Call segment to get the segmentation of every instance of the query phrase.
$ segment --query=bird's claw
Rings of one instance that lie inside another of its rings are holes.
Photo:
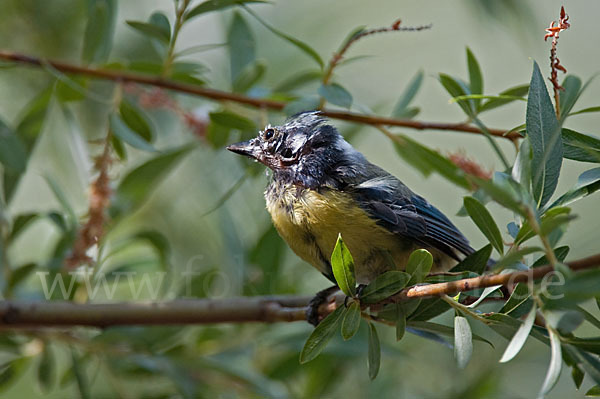
[[[320,321],[319,307],[324,303],[325,303],[330,295],[339,289],[336,284],[333,286],[318,292],[310,301],[307,308],[306,313],[306,318],[309,323],[315,326],[317,326],[321,320]]]

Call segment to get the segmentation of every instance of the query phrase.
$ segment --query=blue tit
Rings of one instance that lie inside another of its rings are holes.
[[[434,257],[433,271],[446,271],[474,251],[465,237],[444,214],[389,173],[370,162],[347,142],[317,111],[296,115],[280,126],[267,126],[256,138],[226,147],[230,151],[253,158],[272,169],[272,176],[265,192],[266,207],[278,232],[296,254],[335,282],[329,261],[339,233],[354,257],[357,283],[367,284],[380,274],[390,270],[403,270],[411,253],[418,248],[428,249]]]

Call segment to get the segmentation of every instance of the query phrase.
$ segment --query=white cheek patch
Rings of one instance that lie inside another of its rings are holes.
[[[307,137],[304,135],[300,135],[296,134],[288,140],[288,148],[290,148],[295,155],[307,142]]]

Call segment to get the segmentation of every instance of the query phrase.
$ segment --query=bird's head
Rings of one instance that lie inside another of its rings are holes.
[[[301,113],[289,119],[282,126],[273,126],[269,125],[253,139],[228,146],[227,150],[253,158],[272,169],[276,178],[282,178],[307,187],[313,188],[323,183],[332,169],[352,153],[358,153],[342,138],[334,127],[326,123],[325,119],[317,112]]]

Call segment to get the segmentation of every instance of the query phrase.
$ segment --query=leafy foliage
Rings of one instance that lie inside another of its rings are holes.
[[[570,205],[600,190],[600,168],[585,169],[571,189],[557,193],[564,162],[600,163],[600,138],[565,127],[573,116],[597,113],[600,108],[577,106],[588,84],[575,75],[565,76],[558,119],[539,66],[534,62],[530,82],[487,95],[484,71],[471,48],[466,48],[466,80],[441,72],[437,75],[440,84],[465,115],[467,124],[479,127],[504,166],[490,180],[409,136],[386,131],[399,157],[425,177],[435,173],[464,192],[464,210],[489,243],[457,263],[448,273],[432,272],[435,254],[421,248],[411,253],[404,270],[386,270],[364,286],[357,286],[353,253],[340,235],[330,257],[334,278],[346,299],[314,329],[302,347],[306,333],[273,332],[275,326],[244,328],[117,327],[95,331],[9,332],[0,337],[4,357],[0,366],[0,389],[7,390],[20,378],[34,378],[41,393],[73,388],[82,397],[91,397],[96,377],[121,383],[155,380],[162,387],[152,396],[210,397],[223,394],[217,388],[228,385],[228,396],[265,397],[298,396],[287,382],[294,378],[304,381],[303,397],[325,397],[349,365],[366,358],[367,377],[383,379],[386,357],[404,356],[388,343],[390,325],[397,341],[405,342],[409,333],[452,349],[458,368],[467,368],[479,342],[492,343],[475,326],[482,322],[509,342],[499,362],[509,362],[518,356],[530,336],[549,347],[550,359],[545,380],[539,382],[541,398],[551,392],[564,366],[570,367],[576,389],[589,377],[596,384],[587,395],[600,395],[599,321],[587,303],[600,298],[600,273],[596,270],[572,273],[564,264],[570,247],[558,244],[576,216]],[[151,48],[149,56],[113,51],[118,14],[116,0],[88,0],[78,48],[83,65],[156,79],[217,88],[208,71],[223,71],[232,100],[209,104],[119,82],[99,84],[93,77],[71,76],[45,64],[46,81],[17,117],[0,119],[0,162],[2,178],[0,209],[0,287],[3,298],[96,301],[84,279],[66,265],[79,242],[88,243],[77,265],[92,270],[95,292],[118,296],[123,284],[111,292],[108,283],[127,280],[138,272],[168,281],[151,299],[213,295],[219,284],[231,284],[243,295],[297,293],[299,286],[285,264],[285,246],[273,228],[257,228],[257,237],[245,248],[245,232],[238,232],[231,214],[244,211],[248,224],[255,219],[253,206],[200,216],[212,234],[193,237],[176,232],[179,226],[170,226],[170,212],[184,211],[188,220],[199,218],[193,208],[205,198],[189,198],[185,191],[156,199],[164,211],[148,206],[155,191],[177,173],[191,183],[206,184],[223,178],[232,167],[218,151],[232,140],[251,138],[272,115],[235,104],[238,95],[252,100],[285,101],[285,115],[319,108],[323,103],[372,114],[349,83],[332,71],[315,47],[265,20],[253,10],[269,2],[257,0],[175,1],[175,13],[154,11],[147,20],[124,21],[130,34]],[[56,204],[23,211],[15,204],[21,180],[27,175],[43,131],[58,112],[68,123],[76,156],[60,159],[60,169],[77,169],[84,178],[93,163],[94,175],[87,206],[80,205],[84,190],[45,173],[45,182]],[[559,272],[541,281],[522,282],[501,290],[499,286],[465,290],[453,298],[408,299],[402,296],[410,287],[457,281],[503,271],[532,271],[549,263]],[[525,111],[525,121],[511,131],[525,136],[512,163],[479,117],[508,105]],[[181,29],[200,22],[209,12],[225,15],[224,43],[204,44],[176,51]],[[279,62],[266,58],[259,29],[299,52],[313,66],[291,71],[275,84],[272,69]],[[245,252],[240,266],[232,254],[211,254],[203,270],[174,270],[174,258],[181,262],[183,241],[200,240],[217,249],[225,241],[229,253]],[[402,74],[403,90],[389,116],[409,120],[422,110],[414,103],[427,76],[421,69],[413,76]],[[21,241],[31,241],[40,225],[52,234],[39,260],[21,256]],[[215,162],[193,173],[177,167],[192,152]],[[240,160],[244,178],[220,202],[232,196],[245,180],[258,185],[256,165]],[[186,126],[195,136],[182,138],[168,132],[163,112]],[[225,49],[225,66],[200,54],[213,49]],[[494,219],[493,208],[500,205],[515,216],[501,222]],[[250,354],[256,336],[268,343],[269,352]],[[360,26],[343,39],[338,53],[365,30]],[[177,276],[190,271],[190,286],[181,287]],[[51,286],[41,286],[34,277],[46,274]],[[105,218],[93,225],[94,205]],[[85,229],[93,231],[91,243],[81,239]],[[96,137],[90,125],[102,126],[102,137]],[[357,58],[344,58],[336,64],[341,68]],[[123,222],[127,218],[142,220],[134,225]],[[453,308],[454,320],[443,318]],[[99,185],[100,177],[108,179],[106,186]],[[582,334],[582,325],[595,327]],[[490,259],[494,248],[500,257]]]

